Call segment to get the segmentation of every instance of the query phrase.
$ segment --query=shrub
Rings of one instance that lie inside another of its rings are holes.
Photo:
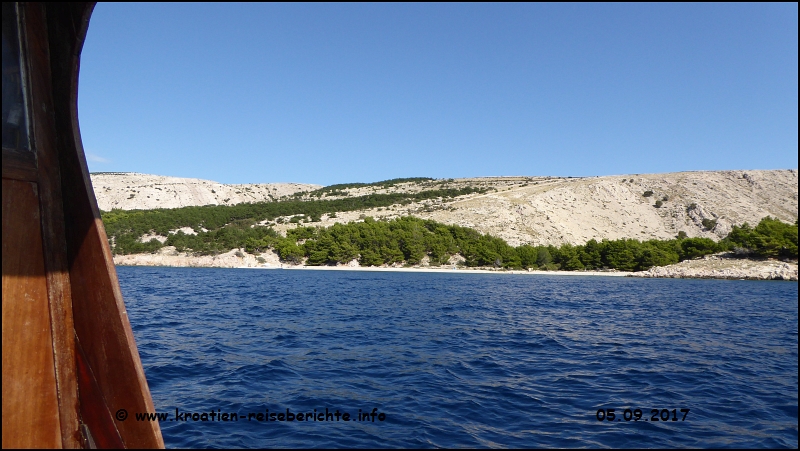
[[[653,191],[649,190],[648,190],[643,193],[643,197],[650,197],[654,194]]]
[[[552,261],[552,256],[547,248],[539,248],[537,255],[536,264],[540,266],[544,266],[549,265]]]
[[[702,223],[703,227],[707,230],[713,230],[717,223],[717,221],[706,218],[705,217],[702,221]]]
[[[640,262],[637,270],[647,270],[654,266],[664,266],[676,263],[679,261],[679,256],[677,253],[668,251],[654,246],[643,249],[640,258]]]
[[[584,264],[580,260],[577,255],[573,255],[570,259],[565,262],[561,269],[570,271],[581,270],[585,269]]]
[[[660,208],[663,204],[664,203],[660,200],[657,200],[655,203],[655,207],[658,208]]]
[[[275,249],[279,255],[280,259],[286,262],[297,264],[301,263],[303,255],[303,250],[295,243],[288,239],[284,239],[277,242],[275,246]],[[323,262],[325,257],[323,256]]]
[[[680,255],[681,260],[693,259],[718,252],[722,247],[709,238],[689,238],[681,241],[680,246],[681,250]]]

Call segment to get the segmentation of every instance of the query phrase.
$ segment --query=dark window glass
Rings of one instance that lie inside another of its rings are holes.
[[[12,2],[2,2],[2,9],[2,128],[2,147],[20,150],[30,150],[27,112],[25,99],[22,67],[21,63],[16,3]]]

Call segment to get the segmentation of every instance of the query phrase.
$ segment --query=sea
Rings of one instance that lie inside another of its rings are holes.
[[[590,276],[138,267],[117,267],[120,284],[166,446],[195,448],[308,447],[312,448],[595,447],[798,448],[798,286],[797,282],[659,279]]]

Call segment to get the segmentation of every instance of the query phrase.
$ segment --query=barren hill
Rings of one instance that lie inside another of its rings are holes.
[[[175,208],[187,206],[214,205],[233,205],[245,202],[261,202],[275,200],[299,191],[313,190],[322,187],[318,185],[291,183],[278,183],[229,185],[207,180],[161,176],[135,173],[92,173],[91,178],[99,208],[105,211],[116,209],[130,210],[136,209]]]
[[[729,234],[731,226],[748,222],[753,225],[767,215],[792,223],[798,218],[798,178],[796,170],[771,171],[714,171],[566,179],[558,179],[487,194],[453,203],[456,211],[421,213],[421,217],[472,227],[485,233],[490,232],[505,239],[511,244],[582,244],[589,240],[629,238],[646,239],[671,239],[683,230],[689,237],[701,236],[717,239]],[[715,223],[710,230],[702,224],[705,218]]]
[[[798,219],[798,173],[793,170],[713,171],[573,178],[535,177],[503,177],[435,180],[400,184],[386,187],[376,186],[337,190],[316,195],[322,198],[337,198],[375,193],[420,191],[427,189],[470,186],[491,189],[485,193],[363,211],[324,216],[321,222],[306,225],[326,226],[370,216],[378,218],[410,215],[468,227],[503,238],[513,246],[524,244],[582,244],[591,239],[670,239],[682,231],[690,237],[702,236],[717,239],[725,236],[732,226],[748,222],[753,226],[767,214],[790,223]],[[225,185],[207,181],[135,174],[93,174],[92,178],[100,208],[148,208],[277,200],[280,196],[318,189],[318,185],[283,184]],[[283,231],[297,225],[280,218],[268,223]],[[312,199],[313,193],[302,196]]]

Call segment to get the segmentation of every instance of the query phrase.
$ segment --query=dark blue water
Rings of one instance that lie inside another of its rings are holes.
[[[519,275],[120,267],[117,271],[156,409],[171,416],[160,424],[168,447],[798,447],[798,283]],[[348,413],[357,420],[359,411],[385,413],[384,421],[307,421],[247,421],[247,413],[325,413],[325,409]],[[173,421],[176,408],[189,413],[239,413],[239,421]],[[597,410],[614,408],[619,419],[627,408],[643,410],[640,421],[597,421]],[[663,409],[668,409],[669,421],[655,421]],[[690,409],[684,421],[680,409]]]

